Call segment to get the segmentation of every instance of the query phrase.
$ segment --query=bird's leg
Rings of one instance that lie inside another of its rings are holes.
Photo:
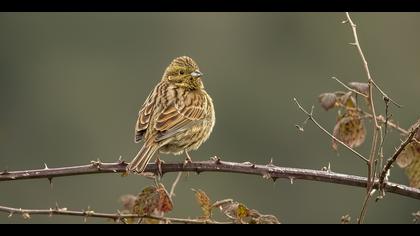
[[[162,168],[162,164],[166,163],[165,162],[161,160],[160,159],[158,155],[155,162],[155,163],[157,167],[159,180],[160,180],[160,179],[163,175]]]
[[[186,158],[184,162],[184,166],[187,164],[192,163],[192,160],[188,153],[189,152],[185,150],[185,153],[187,157]]]

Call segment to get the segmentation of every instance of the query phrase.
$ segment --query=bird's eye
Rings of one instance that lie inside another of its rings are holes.
[[[185,72],[182,70],[180,70],[179,73],[180,75],[184,75]]]

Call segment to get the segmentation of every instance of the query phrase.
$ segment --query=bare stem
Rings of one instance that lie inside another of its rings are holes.
[[[388,96],[375,82],[372,78],[367,61],[362,50],[359,42],[357,33],[356,26],[352,20],[348,12],[346,12],[346,14],[347,20],[350,25],[352,29],[354,39],[354,43],[350,44],[356,46],[363,63],[368,80],[369,84],[374,86],[383,96],[385,100],[387,100],[391,101],[394,105],[398,107],[402,107],[401,105],[397,103]]]
[[[172,185],[171,188],[169,196],[171,199],[174,195],[175,189],[183,173],[184,172],[179,172],[177,175],[177,176]]]
[[[335,80],[344,87],[348,90],[363,97],[368,98],[368,95],[367,95],[356,90],[351,88],[342,82],[342,81],[335,77],[330,77]]]
[[[182,223],[189,224],[231,224],[231,222],[219,222],[211,220],[197,219],[188,219],[165,217],[147,215],[129,214],[113,213],[115,214],[107,213],[97,213],[91,210],[81,211],[71,211],[64,208],[58,208],[58,207],[47,209],[29,209],[15,208],[3,206],[0,206],[0,212],[4,212],[9,214],[9,217],[18,214],[22,215],[24,218],[28,218],[32,215],[47,215],[51,216],[56,215],[60,215],[75,216],[84,217],[85,220],[90,217],[93,218],[102,218],[114,220],[116,222],[124,222],[128,219],[136,219],[145,218],[159,220],[166,222]]]
[[[389,159],[388,160],[382,171],[379,180],[380,186],[381,188],[384,184],[386,175],[398,157],[406,147],[408,145],[413,142],[414,142],[414,137],[420,127],[420,122],[419,122],[416,127],[415,127],[410,131],[409,135],[406,139],[399,147],[395,152],[391,158]]]
[[[206,161],[187,163],[167,163],[161,165],[163,174],[171,172],[194,172],[198,173],[205,172],[215,172],[236,173],[254,175],[265,177],[270,176],[273,181],[279,178],[290,180],[291,178],[295,180],[299,179],[346,185],[350,186],[363,187],[367,187],[367,178],[358,176],[336,173],[328,171],[304,169],[296,168],[280,167],[273,165],[258,165],[247,162],[243,163],[228,162],[217,160]],[[52,179],[58,177],[92,174],[111,173],[125,173],[127,164],[123,162],[115,163],[100,163],[77,166],[33,170],[13,171],[6,171],[0,172],[0,181],[14,181],[28,179],[41,179],[39,178]],[[384,191],[401,195],[416,199],[420,199],[420,189],[412,188],[404,185],[388,182],[384,183]],[[158,168],[155,163],[150,163],[146,168],[146,172],[158,174]],[[378,183],[375,183],[374,188],[379,188]]]

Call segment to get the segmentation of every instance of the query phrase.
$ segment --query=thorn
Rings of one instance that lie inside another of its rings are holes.
[[[14,213],[15,212],[10,212],[8,216],[8,218],[9,218],[13,217]]]
[[[22,215],[22,217],[26,220],[30,219],[31,217],[29,213],[25,212],[23,212]]]
[[[375,202],[379,202],[378,201],[383,199],[383,197],[384,196],[380,195],[376,197]]]
[[[122,158],[122,156],[119,156],[118,160],[116,161],[120,164],[124,164],[125,162]]]
[[[290,181],[290,184],[293,185],[294,183],[294,177],[289,177]]]
[[[343,24],[345,24],[349,22],[347,19],[340,22]]]
[[[304,132],[304,131],[303,127],[302,127],[297,124],[294,126],[299,130],[297,131],[303,132]]]
[[[274,184],[278,178],[279,177],[273,177],[271,178],[273,182]]]
[[[271,158],[270,161],[266,166],[271,167],[275,166],[273,163],[273,158]]]
[[[53,188],[53,181],[52,183],[53,178],[52,177],[48,177],[48,179],[51,189]]]
[[[314,109],[314,105],[312,105],[311,109],[310,116],[313,116]]]
[[[370,191],[370,196],[373,196],[375,194],[377,190],[376,189],[372,189],[371,193]]]
[[[251,168],[256,168],[256,165],[254,164],[252,164]]]
[[[221,163],[221,159],[219,157],[215,156],[213,157],[209,158],[215,162],[215,164],[220,164]]]
[[[271,174],[267,172],[266,172],[262,174],[263,179],[272,179]]]
[[[353,46],[357,46],[357,43],[348,43]]]
[[[44,170],[48,170],[49,168],[45,162],[44,165]]]
[[[98,170],[102,170],[101,169],[100,165],[102,164],[101,160],[99,158],[95,161],[91,161],[92,166],[97,167]]]
[[[326,171],[328,173],[332,172],[331,171],[331,166],[329,161],[327,168],[326,166],[325,168],[325,166],[321,168],[322,171]]]

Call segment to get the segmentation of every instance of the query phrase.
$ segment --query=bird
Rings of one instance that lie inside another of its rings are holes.
[[[202,78],[203,74],[194,60],[187,56],[182,56],[174,59],[165,70],[161,80],[150,93],[140,109],[135,127],[135,135],[134,142],[138,143],[143,140],[143,145],[137,154],[127,166],[127,172],[143,173],[147,165],[156,153],[179,155],[185,152],[186,156],[185,162],[191,162],[191,158],[188,152],[193,150],[197,150],[209,137],[215,124],[215,112],[212,99],[205,89]],[[159,156],[156,161],[160,163]]]

